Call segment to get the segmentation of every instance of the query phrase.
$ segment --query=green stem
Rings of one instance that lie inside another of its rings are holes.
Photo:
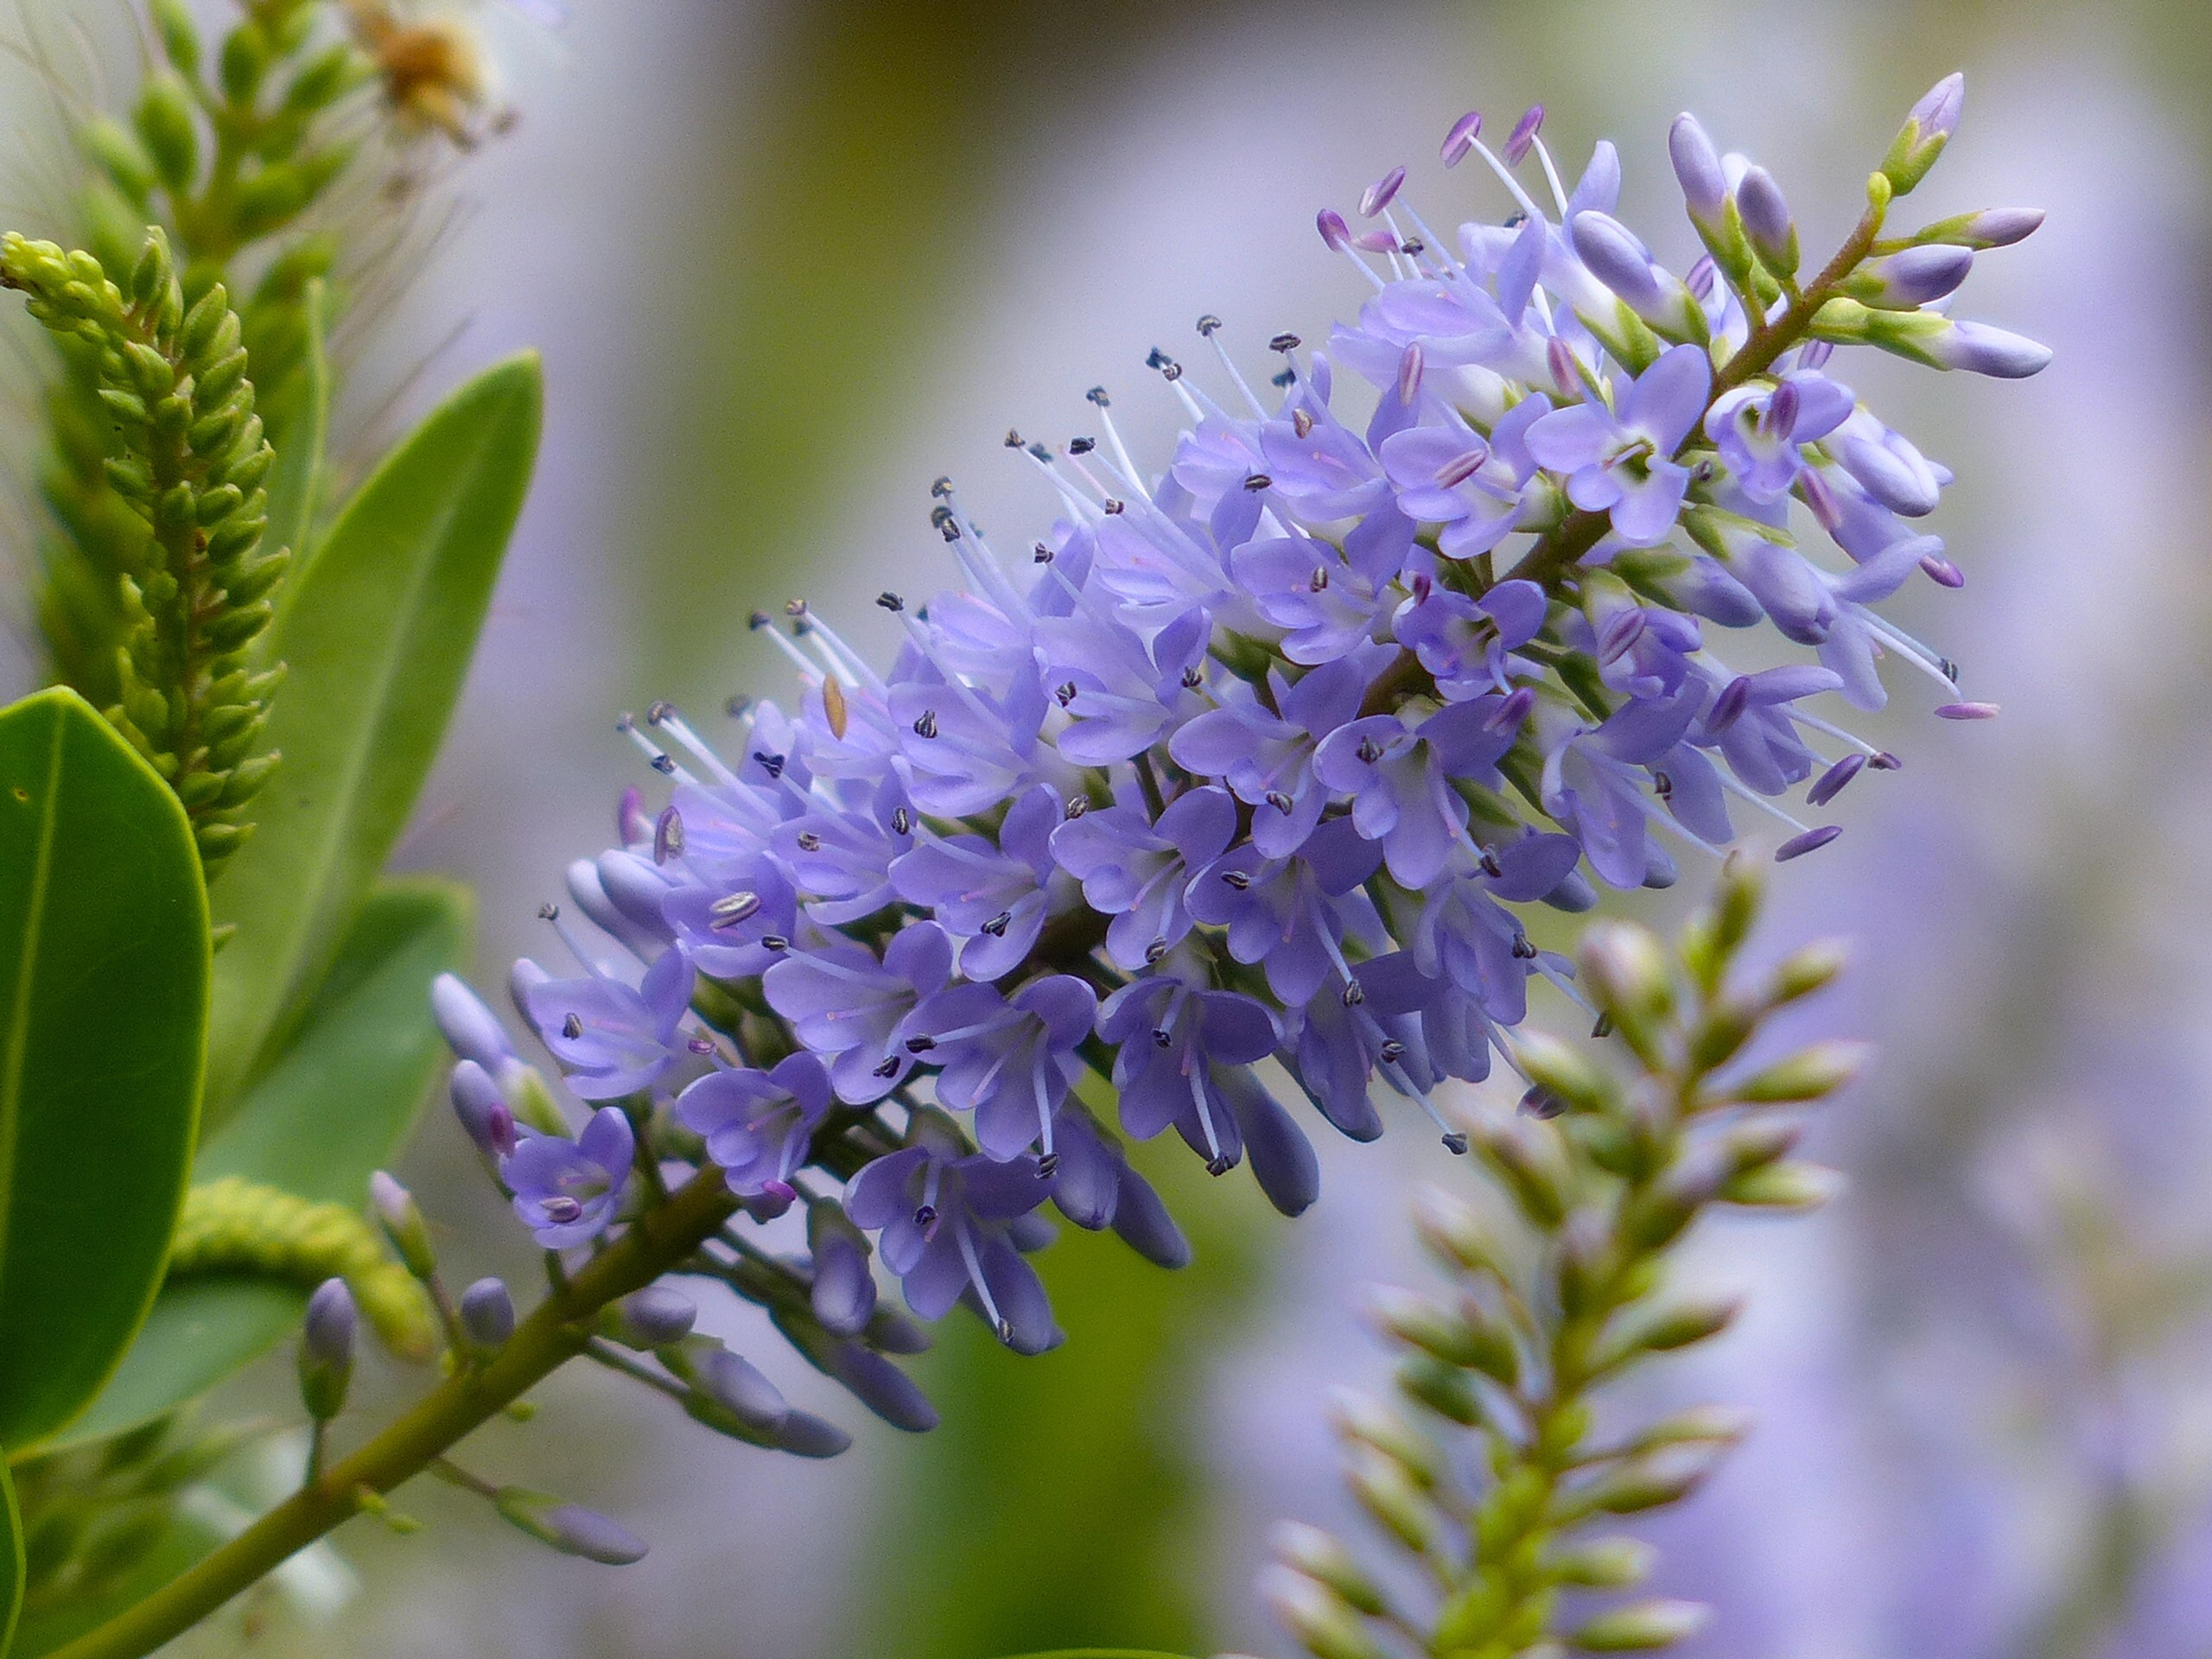
[[[454,1445],[588,1347],[590,1321],[602,1306],[656,1281],[716,1230],[734,1207],[720,1171],[709,1168],[691,1180],[664,1206],[654,1209],[536,1310],[489,1365],[457,1373],[362,1446],[168,1585],[104,1625],[57,1650],[50,1659],[141,1659],[192,1627],[291,1556],[359,1512],[362,1491],[381,1496],[429,1466]]]

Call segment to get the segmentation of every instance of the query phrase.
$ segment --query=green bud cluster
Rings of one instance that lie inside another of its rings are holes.
[[[212,877],[251,831],[245,810],[277,765],[261,747],[264,723],[281,670],[256,668],[250,650],[274,615],[270,594],[285,571],[289,553],[261,551],[267,498],[262,486],[274,459],[257,415],[238,318],[219,283],[188,308],[164,232],[149,231],[123,289],[94,256],[10,233],[0,245],[0,285],[24,292],[35,319],[98,353],[98,393],[123,450],[105,461],[106,481],[148,530],[143,557],[118,576],[126,632],[118,649],[116,696],[106,716],[170,784],[192,821],[202,862]]]
[[[1732,860],[1715,898],[1671,947],[1644,928],[1611,922],[1590,928],[1580,949],[1580,973],[1612,1037],[1610,1053],[1524,1033],[1516,1041],[1538,1111],[1467,1124],[1490,1181],[1473,1198],[1433,1191],[1416,1207],[1416,1230],[1446,1288],[1378,1291],[1371,1311],[1382,1335],[1402,1351],[1395,1403],[1346,1395],[1333,1411],[1351,1493],[1385,1536],[1442,1590],[1433,1606],[1402,1605],[1384,1586],[1410,1575],[1369,1573],[1338,1541],[1304,1525],[1278,1530],[1268,1593],[1277,1616],[1316,1659],[1378,1659],[1402,1649],[1495,1659],[1535,1651],[1607,1652],[1670,1647],[1700,1627],[1707,1610],[1674,1599],[1630,1599],[1592,1611],[1579,1592],[1630,1590],[1649,1573],[1652,1550],[1601,1530],[1610,1520],[1679,1502],[1697,1490],[1745,1430],[1739,1416],[1713,1407],[1636,1427],[1617,1422],[1607,1388],[1649,1359],[1713,1339],[1737,1317],[1735,1300],[1669,1290],[1669,1256],[1698,1218],[1716,1205],[1796,1211],[1833,1192],[1833,1173],[1790,1158],[1799,1132],[1786,1109],[1821,1099],[1848,1082],[1864,1057],[1855,1046],[1822,1043],[1766,1065],[1742,1062],[1769,1015],[1830,982],[1841,966],[1834,947],[1812,946],[1750,984],[1733,971],[1760,899],[1752,866]]]
[[[247,1275],[313,1288],[333,1276],[344,1279],[369,1323],[391,1351],[410,1360],[423,1361],[435,1352],[440,1340],[437,1319],[423,1287],[404,1263],[391,1258],[378,1228],[344,1205],[312,1202],[275,1187],[230,1175],[189,1189],[168,1264],[171,1277],[221,1274]]]

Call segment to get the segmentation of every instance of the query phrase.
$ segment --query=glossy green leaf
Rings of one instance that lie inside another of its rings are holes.
[[[20,1515],[3,1453],[0,1453],[0,1659],[4,1659],[10,1650],[22,1599],[25,1573],[25,1560]]]
[[[270,411],[270,429],[276,456],[268,480],[268,522],[263,545],[290,550],[293,560],[277,601],[282,611],[301,584],[312,554],[312,528],[323,484],[331,394],[331,381],[324,340],[326,302],[324,284],[318,279],[306,286],[302,302],[305,340],[300,361],[280,389],[281,409]]]
[[[208,911],[186,816],[157,776],[75,692],[56,688],[0,711],[0,1442],[29,1447],[63,1426],[98,1394],[144,1319],[158,1285],[183,1192],[195,1131],[207,1015],[209,970]]]
[[[218,890],[218,918],[238,927],[218,961],[208,1098],[210,1133],[232,1115],[245,1090],[288,1040],[352,915],[402,831],[447,728],[530,477],[540,426],[542,389],[537,360],[526,354],[490,370],[455,392],[378,467],[333,524],[270,633],[270,656],[289,664],[268,730],[284,761],[257,805],[259,830],[228,867]]]
[[[360,1205],[372,1172],[390,1163],[404,1142],[444,1055],[429,1013],[429,983],[440,972],[460,969],[468,953],[472,906],[466,889],[425,877],[388,880],[372,893],[292,1045],[250,1093],[236,1116],[203,1147],[193,1173],[195,1181],[233,1175],[279,1186],[313,1201]],[[123,1432],[197,1397],[265,1353],[296,1327],[304,1306],[304,1289],[243,1278],[193,1275],[165,1284],[139,1339],[92,1407],[60,1437],[62,1444],[81,1443]]]

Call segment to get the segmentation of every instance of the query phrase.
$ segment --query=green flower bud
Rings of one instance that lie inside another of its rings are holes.
[[[1398,1387],[1408,1397],[1450,1421],[1471,1428],[1484,1424],[1488,1420],[1475,1387],[1463,1370],[1425,1354],[1415,1354],[1401,1362],[1395,1373]]]
[[[188,192],[196,178],[199,166],[199,134],[188,88],[173,68],[158,70],[148,79],[135,114],[137,129],[150,156],[158,179],[174,196]]]
[[[1570,1109],[1588,1113],[1609,1113],[1618,1109],[1622,1096],[1619,1084],[1611,1075],[1576,1048],[1548,1033],[1526,1029],[1516,1035],[1513,1048],[1529,1079],[1566,1103]]]
[[[436,1258],[425,1219],[411,1194],[387,1173],[380,1170],[372,1173],[369,1186],[371,1205],[381,1229],[401,1261],[416,1278],[427,1281],[435,1272]]]
[[[1822,1099],[1853,1081],[1872,1057],[1870,1044],[1829,1039],[1811,1046],[1732,1084],[1722,1084],[1722,1092],[1732,1101],[1748,1104],[1790,1103]]]
[[[1290,1569],[1323,1585],[1357,1611],[1379,1617],[1388,1606],[1382,1592],[1339,1541],[1321,1529],[1293,1521],[1278,1523],[1269,1534],[1269,1548],[1276,1559]]]
[[[1709,1618],[1711,1609],[1700,1604],[1675,1600],[1652,1600],[1609,1611],[1582,1625],[1567,1638],[1571,1644],[1586,1651],[1604,1652],[1644,1650],[1670,1646],[1697,1632]]]
[[[1328,1586],[1318,1580],[1285,1568],[1269,1572],[1263,1581],[1262,1592],[1274,1615],[1316,1659],[1385,1659],[1384,1649],[1365,1629],[1355,1611]]]
[[[167,59],[185,77],[196,75],[200,63],[200,42],[196,26],[183,0],[150,0],[149,10]]]
[[[1839,1172],[1801,1160],[1770,1164],[1732,1177],[1723,1184],[1719,1195],[1729,1203],[1745,1206],[1796,1211],[1808,1211],[1823,1205],[1840,1192],[1845,1179]]]
[[[1643,1580],[1656,1564],[1658,1551],[1644,1541],[1624,1537],[1610,1537],[1565,1547],[1546,1559],[1546,1569],[1561,1583],[1592,1589],[1622,1589]]]
[[[1693,1344],[1724,1331],[1741,1312],[1741,1298],[1709,1298],[1686,1299],[1638,1319],[1627,1336],[1637,1347],[1656,1351],[1668,1351]]]
[[[1597,923],[1586,931],[1578,954],[1582,979],[1600,1009],[1610,1016],[1633,1050],[1648,1063],[1657,1063],[1660,1031],[1674,1004],[1674,988],[1670,958],[1663,944],[1651,931],[1632,923]]]
[[[1371,1449],[1362,1449],[1352,1455],[1346,1479],[1355,1497],[1375,1520],[1415,1553],[1425,1553],[1435,1539],[1439,1517],[1402,1463]]]
[[[1848,947],[1840,940],[1817,941],[1791,954],[1777,966],[1769,982],[1765,995],[1770,1006],[1778,1007],[1801,999],[1826,987],[1842,973],[1848,962]]]
[[[270,60],[268,44],[259,26],[250,17],[232,30],[221,47],[219,73],[225,95],[234,105],[253,105]]]
[[[310,1415],[319,1421],[327,1421],[340,1413],[349,1386],[355,1357],[357,1313],[354,1299],[342,1277],[327,1279],[309,1298],[298,1354],[298,1371],[302,1399]]]
[[[155,182],[154,162],[141,142],[128,130],[109,118],[100,117],[89,121],[78,131],[79,143],[89,159],[105,174],[133,208],[142,208]]]
[[[1544,1138],[1536,1127],[1516,1121],[1504,1123],[1484,1122],[1476,1127],[1477,1138],[1488,1160],[1498,1170],[1524,1214],[1537,1227],[1548,1230],[1557,1226],[1566,1213],[1564,1190],[1566,1171],[1555,1137]]]
[[[1477,1210],[1458,1196],[1432,1185],[1419,1190],[1414,1202],[1414,1223],[1418,1236],[1434,1258],[1448,1269],[1489,1273],[1504,1278],[1495,1243]]]
[[[1425,1490],[1433,1486],[1443,1472],[1436,1446],[1406,1419],[1381,1401],[1352,1389],[1341,1388],[1331,1391],[1332,1427],[1354,1450],[1363,1444],[1397,1464],[1413,1481]]]

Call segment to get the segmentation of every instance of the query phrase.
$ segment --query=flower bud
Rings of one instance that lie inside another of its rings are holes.
[[[754,1432],[772,1436],[782,1428],[791,1409],[772,1382],[743,1357],[725,1349],[710,1353],[699,1369],[699,1383],[715,1402]]]
[[[1499,1273],[1496,1244],[1478,1211],[1462,1198],[1433,1185],[1424,1187],[1415,1194],[1413,1211],[1414,1229],[1422,1243],[1441,1264],[1452,1270]]]
[[[1668,1351],[1694,1344],[1723,1331],[1736,1319],[1743,1305],[1741,1298],[1694,1298],[1675,1302],[1637,1321],[1630,1334],[1635,1345],[1654,1351]]]
[[[1669,154],[1691,220],[1707,238],[1721,234],[1727,190],[1722,164],[1710,137],[1693,114],[1684,112],[1677,117],[1669,132]]]
[[[511,1058],[493,1070],[493,1075],[517,1122],[541,1134],[567,1137],[572,1134],[567,1118],[542,1074],[518,1058]]]
[[[1472,1428],[1488,1421],[1479,1396],[1465,1370],[1418,1352],[1401,1362],[1394,1375],[1399,1389],[1410,1399],[1450,1421]]]
[[[1436,1514],[1402,1463],[1370,1447],[1354,1452],[1345,1478],[1354,1496],[1369,1514],[1409,1549],[1424,1554],[1433,1541],[1438,1524]]]
[[[472,1283],[462,1292],[458,1303],[459,1324],[474,1357],[486,1360],[496,1353],[512,1337],[516,1323],[515,1306],[506,1287],[498,1277],[486,1277]]]
[[[1646,1577],[1656,1562],[1656,1548],[1642,1540],[1624,1537],[1609,1537],[1567,1547],[1547,1558],[1545,1567],[1559,1582],[1583,1588],[1617,1589],[1634,1585]]]
[[[1896,194],[1908,194],[1927,175],[1956,128],[1963,104],[1963,75],[1955,73],[1939,82],[1915,105],[1883,161],[1880,170]]]
[[[1353,1609],[1326,1584],[1285,1567],[1275,1567],[1262,1576],[1262,1592],[1272,1613],[1316,1659],[1384,1659],[1384,1649],[1365,1629]]]
[[[2040,227],[2046,215],[2041,209],[2009,208],[1981,210],[1957,215],[1927,225],[1912,238],[1918,243],[1947,243],[1977,251],[2011,245],[2024,239]]]
[[[1895,254],[1869,261],[1840,286],[1840,290],[1877,308],[1904,309],[1922,306],[1957,290],[1972,270],[1973,252],[1955,245],[1933,245],[1906,248]]]
[[[876,1293],[866,1238],[834,1204],[815,1204],[808,1211],[808,1230],[814,1270],[810,1297],[814,1315],[825,1329],[838,1336],[855,1336],[865,1328],[875,1308]]]
[[[369,1185],[370,1200],[383,1231],[408,1271],[418,1279],[427,1280],[435,1270],[435,1254],[424,1218],[412,1195],[387,1172],[378,1170],[371,1175]]]
[[[841,1454],[852,1446],[851,1435],[824,1420],[801,1410],[791,1410],[772,1440],[775,1448],[796,1456],[823,1460]]]
[[[810,1352],[809,1356],[868,1410],[893,1427],[910,1433],[924,1433],[936,1427],[940,1421],[938,1413],[918,1384],[884,1356],[855,1342],[839,1344],[819,1357]]]
[[[1700,1073],[1709,1072],[1721,1066],[1739,1052],[1757,1027],[1765,1007],[1762,1003],[1738,995],[1722,993],[1707,1007],[1690,1034],[1688,1056],[1692,1067]]]
[[[1562,1185],[1565,1173],[1554,1143],[1541,1141],[1517,1120],[1509,1123],[1481,1122],[1475,1130],[1485,1155],[1504,1177],[1509,1188],[1528,1219],[1545,1230],[1558,1225],[1566,1210]]]
[[[1872,1058],[1872,1046],[1864,1043],[1833,1039],[1815,1044],[1724,1089],[1729,1100],[1749,1104],[1797,1103],[1821,1099],[1849,1084]]]
[[[1612,1017],[1621,1033],[1642,1058],[1656,1054],[1660,1027],[1673,1007],[1674,984],[1669,953],[1656,934],[1637,924],[1606,922],[1594,925],[1585,932],[1578,954],[1582,977],[1600,1009]]]
[[[181,76],[174,69],[157,70],[147,81],[135,114],[136,124],[164,188],[175,196],[188,193],[197,175],[199,162],[199,135],[189,92]]]
[[[1546,1032],[1529,1030],[1518,1034],[1512,1047],[1529,1080],[1574,1109],[1592,1113],[1609,1113],[1618,1109],[1622,1094],[1617,1079],[1578,1049]]]
[[[1712,1611],[1706,1605],[1680,1600],[1656,1599],[1607,1611],[1585,1624],[1568,1637],[1568,1643],[1587,1652],[1641,1651],[1670,1646],[1696,1633],[1707,1621]]]
[[[2038,342],[1993,326],[1970,321],[1946,321],[1947,326],[1921,344],[1923,359],[1937,368],[1962,370],[2001,378],[2024,378],[2039,372],[2052,359],[2051,350]]]
[[[306,1312],[298,1355],[298,1373],[302,1400],[310,1416],[321,1422],[334,1418],[343,1408],[354,1363],[358,1321],[355,1302],[344,1280],[334,1276],[324,1281],[310,1297]]]
[[[641,1351],[667,1346],[682,1341],[691,1332],[696,1318],[696,1306],[683,1294],[665,1286],[653,1285],[637,1291],[601,1310],[597,1325],[601,1334],[624,1345]]]
[[[1839,1172],[1806,1161],[1777,1162],[1749,1170],[1725,1180],[1718,1195],[1727,1202],[1745,1206],[1802,1212],[1822,1206],[1841,1190],[1845,1179]]]
[[[487,1072],[497,1075],[503,1062],[516,1057],[504,1025],[461,978],[447,972],[434,979],[429,995],[434,1019],[446,1042],[458,1056],[474,1061]]]
[[[1752,1427],[1751,1414],[1737,1408],[1707,1405],[1679,1411],[1649,1425],[1635,1437],[1634,1446],[1639,1452],[1678,1446],[1700,1446],[1716,1451],[1730,1448],[1746,1436]]]
[[[1777,966],[1768,983],[1766,996],[1770,1006],[1779,1007],[1816,992],[1833,982],[1843,971],[1848,962],[1848,947],[1840,940],[1817,941],[1794,952]]]
[[[1779,278],[1794,277],[1801,258],[1797,232],[1786,200],[1773,177],[1764,168],[1755,165],[1747,169],[1737,189],[1737,201],[1746,233],[1761,262]]]
[[[1371,1395],[1352,1389],[1339,1387],[1331,1390],[1329,1401],[1331,1425],[1340,1439],[1354,1450],[1363,1445],[1398,1465],[1409,1480],[1425,1491],[1433,1487],[1445,1472],[1436,1446],[1394,1408]]]
[[[1357,1611],[1370,1615],[1381,1615],[1387,1605],[1379,1589],[1341,1541],[1322,1529],[1300,1522],[1282,1521],[1271,1530],[1268,1540],[1270,1551],[1285,1567],[1325,1586]]]
[[[449,1093],[455,1114],[468,1137],[486,1156],[497,1160],[511,1154],[516,1148],[517,1138],[514,1116],[488,1071],[477,1060],[463,1059],[455,1065],[449,1082]]]
[[[493,1500],[499,1515],[517,1528],[561,1552],[605,1564],[623,1566],[640,1560],[647,1552],[647,1545],[611,1519],[547,1493],[512,1486],[500,1489]]]
[[[1626,226],[1602,212],[1592,210],[1577,213],[1567,227],[1574,249],[1592,274],[1640,314],[1660,301],[1662,290],[1649,250]]]

